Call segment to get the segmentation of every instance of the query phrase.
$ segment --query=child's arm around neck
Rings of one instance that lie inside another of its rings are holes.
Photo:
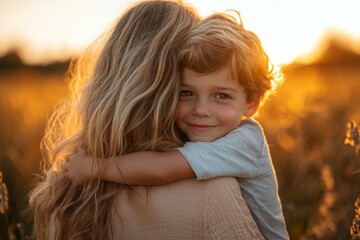
[[[87,156],[82,153],[76,154],[70,157],[66,167],[67,176],[72,179],[75,183],[80,183],[92,178],[99,178],[103,180],[124,184],[133,185],[162,185],[188,178],[206,179],[221,176],[234,176],[249,177],[257,168],[254,159],[257,159],[261,148],[256,148],[249,152],[253,145],[252,143],[257,141],[252,130],[252,126],[259,127],[256,121],[247,119],[245,128],[241,130],[241,148],[237,148],[236,152],[240,153],[240,157],[232,162],[225,151],[221,155],[213,156],[217,149],[216,145],[217,139],[215,142],[189,143],[193,152],[195,151],[197,158],[192,157],[184,152],[187,148],[179,148],[179,151],[161,152],[153,152],[149,151],[143,152],[136,152],[119,156],[112,159],[105,159],[105,163],[100,166],[101,171],[94,171],[93,168],[95,158],[91,156]],[[204,146],[204,144],[210,148],[195,147],[199,145]],[[242,167],[234,168],[234,162]],[[243,167],[245,163],[249,167]],[[202,151],[206,149],[206,154]]]
[[[72,179],[76,183],[81,183],[89,179],[98,177],[102,180],[131,185],[161,185],[180,180],[195,177],[195,173],[180,152],[176,151],[166,152],[148,152],[136,152],[127,154],[110,159],[106,159],[104,164],[100,165],[101,171],[93,171],[92,169],[95,159],[91,156],[86,156],[81,153],[76,154],[70,157],[66,167],[66,175]]]

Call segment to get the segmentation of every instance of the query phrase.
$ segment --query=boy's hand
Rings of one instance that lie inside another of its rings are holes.
[[[92,177],[92,172],[93,158],[90,156],[85,155],[84,151],[81,150],[69,157],[68,161],[65,164],[65,175],[71,179],[75,184],[79,184],[83,183],[88,180]]]

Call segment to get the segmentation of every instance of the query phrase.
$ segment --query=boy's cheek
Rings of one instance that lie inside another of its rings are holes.
[[[189,110],[189,108],[188,104],[184,103],[178,103],[176,111],[176,116],[177,120],[179,120],[185,117],[187,114]]]

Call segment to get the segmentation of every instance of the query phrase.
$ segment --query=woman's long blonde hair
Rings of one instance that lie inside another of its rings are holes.
[[[128,188],[122,185],[96,180],[77,186],[64,176],[61,169],[63,161],[78,148],[84,149],[87,153],[104,161],[118,155],[136,151],[152,150],[167,151],[183,143],[174,125],[174,121],[179,87],[180,70],[177,56],[182,40],[197,21],[198,17],[194,10],[179,3],[171,1],[145,1],[137,4],[124,13],[108,36],[93,65],[90,52],[70,67],[69,75],[70,91],[69,97],[56,108],[48,122],[42,145],[43,157],[43,171],[45,176],[32,191],[30,197],[30,206],[34,214],[34,239],[48,239],[52,237],[56,239],[112,239],[112,223],[111,214],[114,197],[118,192]],[[97,164],[95,169],[101,165]]]

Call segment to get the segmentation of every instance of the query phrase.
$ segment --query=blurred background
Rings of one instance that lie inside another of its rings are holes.
[[[344,145],[346,124],[350,119],[360,123],[360,18],[360,2],[356,0],[330,1],[293,0],[289,1],[248,0],[220,1],[190,0],[185,2],[196,7],[203,16],[215,11],[234,9],[240,11],[245,27],[255,32],[260,38],[273,63],[282,67],[286,78],[285,82],[260,110],[258,119],[263,126],[268,139],[279,183],[279,190],[287,226],[291,239],[350,239],[349,229],[354,213],[354,202],[360,191],[360,162],[351,146]],[[76,57],[114,22],[124,8],[135,1],[91,0],[0,0],[0,170],[4,175],[3,179],[7,186],[9,198],[9,208],[6,213],[13,238],[21,239],[31,235],[32,217],[26,212],[28,192],[35,177],[39,172],[40,152],[39,147],[47,118],[54,104],[68,94],[64,78],[71,57]]]

